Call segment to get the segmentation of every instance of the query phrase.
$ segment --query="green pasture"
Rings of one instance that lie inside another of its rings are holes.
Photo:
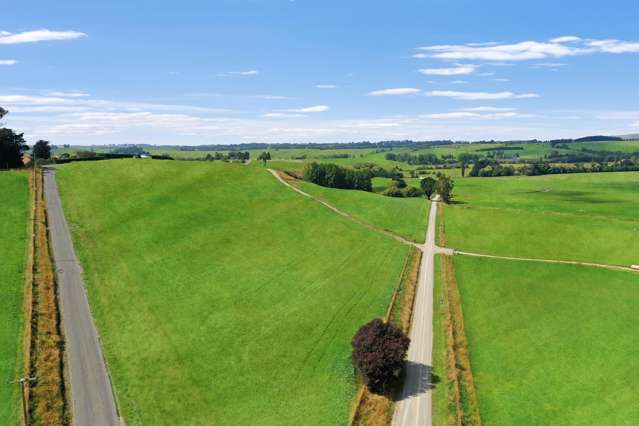
[[[363,191],[327,188],[306,182],[301,182],[297,185],[306,192],[329,203],[358,219],[406,238],[413,241],[423,243],[425,236],[430,202],[423,197],[411,198],[394,198]]]
[[[639,172],[621,173],[599,173],[496,178],[464,178],[455,180],[455,200],[459,203],[447,206],[445,212],[446,234],[449,246],[456,249],[496,255],[569,260],[626,265],[639,263]]]
[[[207,162],[113,160],[89,163],[73,163],[59,167],[58,180],[66,214],[85,273],[89,297],[122,413],[127,424],[327,424],[346,424],[355,388],[350,352],[350,339],[361,324],[384,313],[409,248],[389,237],[363,227],[286,188],[263,167]]]
[[[23,291],[25,279],[24,275],[28,240],[27,226],[29,217],[29,189],[28,176],[26,172],[0,171],[0,246],[0,424],[10,425],[18,423],[19,409],[19,385],[15,382],[21,371],[21,340]]]
[[[599,425],[633,424],[639,417],[639,405],[635,402],[639,383],[639,353],[634,326],[639,320],[639,275],[627,272],[617,272],[587,267],[475,258],[456,256],[454,262],[461,295],[472,368],[479,399],[483,424],[500,425],[526,424]]]

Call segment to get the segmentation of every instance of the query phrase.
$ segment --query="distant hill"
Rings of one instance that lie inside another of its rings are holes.
[[[580,138],[573,140],[576,142],[595,142],[595,141],[599,142],[606,141],[621,141],[625,140],[621,137],[617,136],[604,136],[599,135],[595,136],[589,136]]]
[[[639,140],[639,133],[634,133],[636,134],[629,134],[618,136],[624,140]]]

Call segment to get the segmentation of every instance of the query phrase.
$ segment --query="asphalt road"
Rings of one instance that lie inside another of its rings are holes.
[[[432,356],[433,334],[433,299],[434,277],[434,257],[436,249],[435,238],[437,202],[433,202],[431,207],[420,269],[416,299],[414,303],[412,324],[409,336],[411,340],[407,356],[406,375],[403,391],[395,409],[392,424],[398,426],[419,425],[432,426]]]
[[[53,169],[45,169],[44,174],[44,191],[50,237],[54,261],[56,266],[62,318],[66,340],[66,348],[71,386],[72,409],[74,424],[78,426],[110,426],[120,425],[120,420],[118,415],[110,381],[86,295],[81,267],[76,256],[58,192]]]

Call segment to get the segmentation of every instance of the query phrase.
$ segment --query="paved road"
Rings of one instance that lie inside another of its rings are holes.
[[[432,422],[432,357],[433,333],[433,302],[435,241],[437,202],[433,202],[431,207],[420,269],[416,299],[414,303],[412,324],[409,336],[411,340],[407,356],[406,375],[403,392],[396,406],[392,424],[397,426],[418,425],[430,426]]]
[[[120,424],[109,378],[102,353],[97,333],[90,310],[83,283],[82,270],[75,254],[67,223],[64,216],[58,192],[53,169],[45,169],[44,174],[44,193],[46,202],[48,222],[53,255],[57,271],[62,318],[66,340],[66,349],[70,375],[72,408],[74,424],[78,426],[114,426]]]

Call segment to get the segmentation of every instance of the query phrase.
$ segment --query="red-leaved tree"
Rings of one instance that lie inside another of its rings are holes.
[[[389,392],[400,377],[410,340],[400,329],[379,319],[375,319],[361,327],[352,340],[353,352],[352,356],[354,364],[361,373],[366,384],[371,392],[379,394],[384,394]]]

